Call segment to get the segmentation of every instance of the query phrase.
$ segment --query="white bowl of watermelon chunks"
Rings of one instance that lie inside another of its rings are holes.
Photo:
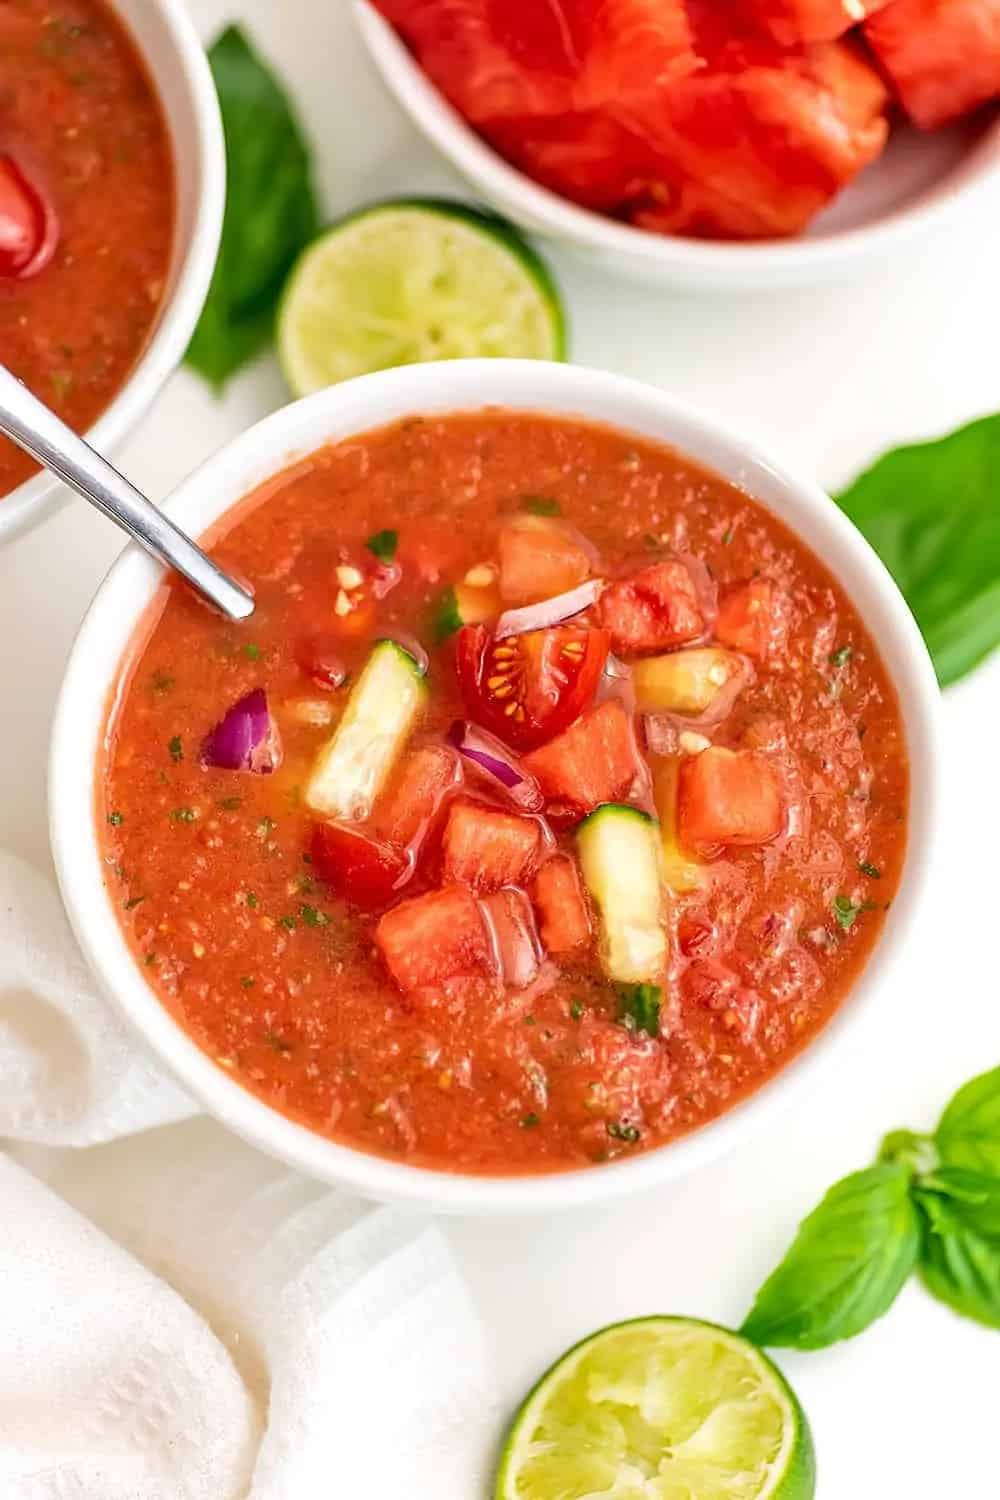
[[[384,80],[418,127],[489,203],[520,225],[648,280],[694,287],[765,286],[819,278],[951,218],[1000,181],[1000,0],[604,0],[354,0],[360,32]]]

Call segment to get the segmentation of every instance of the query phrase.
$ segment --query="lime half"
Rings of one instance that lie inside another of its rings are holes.
[[[558,290],[543,261],[506,221],[445,199],[383,201],[325,230],[303,253],[290,275],[278,317],[278,353],[292,393],[301,396],[363,373],[407,364],[467,357],[517,357],[559,360],[565,357],[565,320]]]
[[[814,1452],[806,1417],[780,1372],[756,1347],[738,1335],[706,1323],[678,1318],[654,1317],[611,1326],[580,1343],[552,1367],[527,1398],[513,1422],[503,1451],[496,1487],[497,1500],[722,1500],[809,1500],[815,1492]]]

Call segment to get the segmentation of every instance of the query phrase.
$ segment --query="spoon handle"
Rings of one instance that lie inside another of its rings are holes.
[[[181,574],[201,594],[231,619],[244,620],[254,612],[254,597],[226,574],[148,499],[0,364],[0,430],[122,529],[145,550]]]

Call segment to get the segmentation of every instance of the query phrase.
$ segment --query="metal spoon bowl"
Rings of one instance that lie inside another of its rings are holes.
[[[255,607],[252,594],[221,570],[185,533],[178,528],[145,496],[31,392],[4,365],[0,364],[0,431],[121,528],[148,553],[183,576],[202,597],[232,620],[241,621],[251,617]]]

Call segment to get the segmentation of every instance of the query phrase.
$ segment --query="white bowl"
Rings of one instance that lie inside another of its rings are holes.
[[[505,161],[471,129],[431,83],[403,43],[367,0],[352,0],[359,32],[387,87],[420,130],[489,204],[526,230],[572,247],[593,261],[645,281],[694,290],[761,290],[817,281],[854,267],[860,259],[896,252],[902,242],[945,221],[989,189],[1000,195],[1000,122],[991,119],[927,135],[904,128],[895,131],[885,154],[816,219],[805,236],[780,241],[737,243],[655,235],[578,206],[543,187]]]
[[[219,247],[225,199],[225,147],[219,104],[207,60],[183,0],[111,0],[113,10],[126,26],[143,59],[159,96],[173,150],[177,199],[173,252],[159,315],[144,352],[115,398],[85,435],[93,446],[106,454],[112,452],[139,421],[183,357],[204,303]],[[44,471],[0,499],[0,545],[42,520],[69,495],[64,485]]]
[[[845,1004],[809,1048],[762,1088],[715,1123],[633,1159],[545,1177],[481,1177],[436,1171],[380,1158],[326,1139],[283,1117],[245,1089],[201,1051],[163,1007],[129,950],[108,891],[95,817],[94,766],[103,743],[106,711],[134,631],[163,580],[159,567],[133,545],[121,556],[97,595],[73,647],[57,710],[52,739],[49,795],[51,840],[65,904],[79,942],[97,977],[162,1062],[206,1109],[248,1141],[319,1179],[345,1184],[375,1199],[414,1200],[441,1211],[476,1213],[547,1211],[614,1197],[691,1171],[748,1135],[778,1105],[806,1104],[810,1082],[844,1056],[844,1043],[890,992],[885,980],[916,916],[932,846],[938,782],[937,684],[922,638],[892,579],[859,532],[815,484],[794,478],[749,445],[656,389],[604,372],[542,362],[463,361],[408,367],[367,377],[320,392],[267,418],[221,451],[180,486],[165,507],[174,520],[197,536],[261,482],[320,446],[411,415],[499,407],[591,419],[668,443],[744,488],[790,526],[840,578],[877,642],[900,696],[912,766],[910,841],[903,879],[876,953]]]

